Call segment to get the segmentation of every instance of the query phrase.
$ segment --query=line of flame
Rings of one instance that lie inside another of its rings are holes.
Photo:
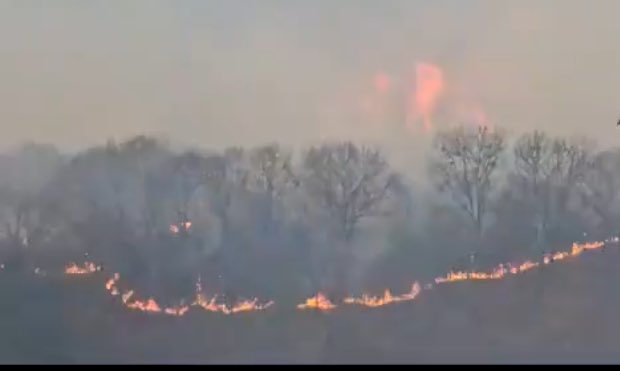
[[[383,296],[375,296],[365,293],[360,297],[347,297],[343,299],[343,304],[364,306],[374,308],[400,302],[411,301],[417,298],[423,290],[431,290],[436,285],[453,282],[465,281],[496,280],[526,272],[535,268],[581,255],[584,251],[598,250],[604,247],[607,242],[619,243],[620,239],[616,237],[605,241],[589,242],[581,244],[573,243],[570,251],[560,252],[544,255],[541,263],[528,260],[518,264],[510,263],[501,264],[487,272],[471,272],[455,271],[434,279],[432,283],[421,284],[416,281],[412,286],[410,291],[401,295],[393,295],[389,290],[385,290]],[[121,300],[124,306],[130,309],[153,313],[162,313],[174,316],[183,316],[189,311],[190,307],[198,307],[206,311],[229,315],[243,312],[262,311],[274,305],[273,300],[260,305],[259,299],[243,300],[229,306],[218,301],[218,296],[209,297],[204,294],[200,278],[197,280],[195,301],[190,305],[181,304],[177,306],[167,307],[162,307],[152,298],[142,301],[134,299],[134,290],[128,290],[121,293],[118,287],[120,275],[116,273],[105,284],[106,290],[113,296],[121,295]],[[330,311],[339,307],[324,294],[320,292],[296,306],[301,310],[309,310]]]
[[[78,266],[75,262],[68,265],[65,269],[65,274],[70,275],[83,275],[95,273],[101,270],[101,266],[96,265],[92,262],[85,262],[82,266]]]

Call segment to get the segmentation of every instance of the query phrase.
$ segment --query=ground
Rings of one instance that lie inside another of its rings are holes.
[[[124,311],[115,300],[105,295],[102,288],[104,277],[72,278],[24,278],[5,272],[0,272],[0,363],[339,363],[516,362],[523,363],[546,362],[620,362],[620,334],[620,298],[616,292],[616,283],[620,281],[620,247],[603,251],[586,253],[573,261],[564,262],[500,281],[454,283],[425,292],[415,301],[377,309],[347,307],[328,314],[298,311],[283,305],[275,306],[266,312],[229,316],[194,311],[181,318],[146,315]]]

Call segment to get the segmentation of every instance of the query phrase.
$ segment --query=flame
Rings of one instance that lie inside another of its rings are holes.
[[[344,304],[355,304],[370,307],[378,307],[394,303],[413,300],[417,297],[421,290],[419,283],[415,282],[409,292],[399,296],[392,295],[389,289],[385,289],[383,297],[371,296],[367,294],[363,294],[361,298],[348,297],[344,299]]]
[[[137,300],[133,302],[129,303],[126,303],[126,306],[131,309],[134,309],[146,312],[151,312],[158,313],[162,311],[160,307],[154,299],[150,298],[145,301],[141,301]]]
[[[165,308],[164,313],[173,316],[182,316],[186,314],[189,310],[189,306],[183,305],[180,306],[172,307]]]
[[[169,227],[170,232],[173,234],[177,234],[181,232],[181,230],[188,232],[192,226],[192,222],[191,221],[187,221],[176,225],[178,224],[171,224]]]
[[[134,294],[134,291],[132,290],[130,290],[126,292],[121,296],[123,304],[126,305],[127,305],[130,299]]]
[[[245,312],[262,311],[274,305],[273,300],[260,305],[259,299],[243,300],[230,306],[218,301],[218,296],[209,297],[204,294],[200,277],[196,284],[196,294],[195,301],[190,305],[181,304],[169,307],[162,307],[153,297],[143,301],[135,299],[135,290],[127,290],[121,293],[118,287],[120,275],[116,272],[105,284],[106,290],[113,296],[120,295],[123,306],[129,309],[141,311],[147,313],[160,313],[180,317],[188,313],[191,307],[199,307],[206,311],[228,315]],[[343,299],[343,304],[352,304],[375,308],[398,302],[410,301],[416,299],[422,290],[430,290],[437,284],[470,280],[474,281],[483,280],[496,280],[504,278],[510,275],[516,275],[540,267],[541,263],[527,260],[518,264],[509,263],[501,264],[487,272],[472,272],[454,271],[423,285],[417,282],[413,284],[410,291],[401,295],[393,295],[390,290],[386,289],[382,296],[372,296],[366,293],[359,297],[347,297]],[[573,243],[569,251],[544,255],[542,265],[581,255],[584,251],[597,250],[605,246],[606,242],[620,242],[618,237],[603,242]],[[314,296],[307,299],[304,303],[297,305],[298,310],[313,309],[323,311],[329,311],[338,307],[320,292]]]
[[[218,299],[217,295],[209,299],[203,292],[200,277],[196,284],[196,301],[191,305],[196,306],[210,312],[217,312],[229,315],[243,312],[260,311],[264,310],[272,306],[275,302],[269,301],[264,304],[259,304],[257,298],[250,300],[243,300],[230,307],[223,303],[218,303]]]
[[[410,118],[414,120],[422,119],[423,127],[426,132],[432,130],[432,117],[436,109],[439,98],[442,96],[445,85],[443,72],[439,66],[427,63],[418,63],[415,68],[415,90],[410,99]]]
[[[519,264],[500,264],[490,272],[464,272],[462,271],[450,272],[445,276],[436,278],[435,281],[436,284],[469,280],[494,280],[503,278],[508,274],[519,274],[540,266],[540,263],[534,262],[528,260]],[[596,250],[601,248],[606,244],[603,242],[589,242],[583,244],[573,243],[570,251],[558,252],[552,254],[543,256],[543,265],[547,265],[553,262],[563,260],[570,257],[575,257],[580,255],[587,250]]]
[[[111,278],[107,281],[106,282],[105,287],[108,292],[113,296],[116,296],[120,294],[120,293],[116,285],[120,279],[120,275],[117,273],[115,273],[112,278]]]
[[[328,311],[336,308],[336,305],[331,302],[325,295],[319,292],[313,297],[308,298],[304,303],[297,305],[297,309],[316,309],[322,311]]]
[[[580,256],[584,251],[589,250],[595,250],[599,249],[603,247],[605,243],[599,241],[597,242],[588,242],[583,244],[573,243],[570,251],[564,252],[556,252],[552,254],[544,256],[545,264],[548,264],[552,262],[559,261],[572,257]]]
[[[65,274],[70,275],[82,275],[91,274],[100,271],[101,267],[96,265],[91,262],[85,262],[82,267],[74,263],[72,263],[65,268]]]
[[[250,300],[244,300],[237,303],[230,307],[223,303],[217,303],[218,297],[214,295],[211,299],[204,295],[198,295],[193,305],[201,308],[206,311],[226,314],[226,315],[244,312],[261,311],[266,309],[273,305],[274,301],[270,301],[264,304],[259,304],[257,298]]]

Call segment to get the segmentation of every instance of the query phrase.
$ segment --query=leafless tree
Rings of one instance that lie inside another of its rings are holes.
[[[378,214],[380,207],[387,197],[398,179],[379,150],[365,147],[360,147],[348,142],[346,143],[330,144],[311,148],[305,155],[303,166],[305,171],[304,182],[305,188],[311,197],[323,206],[335,223],[338,234],[346,242],[350,242],[361,219]]]
[[[620,218],[620,151],[616,150],[600,152],[592,161],[592,165],[588,169],[586,175],[580,184],[580,188],[583,193],[586,205],[591,208],[600,219],[604,233],[610,233],[617,232],[618,226],[616,221]]]
[[[265,221],[269,230],[276,217],[275,212],[276,204],[281,201],[286,191],[297,184],[297,180],[292,169],[292,157],[291,153],[281,148],[276,144],[262,146],[254,149],[250,153],[250,157],[249,186],[255,191],[257,191],[264,196],[266,205],[265,216]]]
[[[470,218],[478,236],[481,237],[483,229],[483,222],[493,185],[493,176],[497,169],[499,160],[504,148],[504,137],[499,133],[484,127],[472,129],[461,126],[451,130],[439,133],[435,139],[434,146],[434,156],[431,161],[430,174],[440,191],[447,192],[457,204]]]
[[[551,151],[551,172],[550,179],[553,190],[552,205],[552,212],[557,216],[564,214],[567,210],[572,197],[573,197],[586,176],[587,170],[591,167],[593,158],[592,151],[593,144],[586,138],[576,138],[571,140],[561,139],[554,140]]]
[[[550,197],[551,177],[554,172],[554,159],[558,158],[559,154],[554,152],[560,148],[555,143],[547,134],[539,131],[523,134],[516,142],[514,148],[515,174],[519,182],[521,194],[518,196],[525,201],[534,212],[534,225],[536,229],[536,242],[539,248],[544,247],[548,226],[548,222],[550,210]]]
[[[317,284],[323,286],[324,284],[333,285],[331,289],[327,287],[327,292],[339,297],[347,291],[355,258],[352,249],[352,241],[360,222],[368,217],[380,215],[382,209],[398,179],[379,150],[366,147],[360,147],[348,142],[343,143],[327,144],[311,148],[304,154],[302,170],[302,183],[312,205],[323,216],[321,224],[325,223],[331,227],[327,240],[330,248],[317,254],[321,264],[316,266],[315,278],[319,281],[327,279],[331,281]]]
[[[551,138],[546,134],[539,131],[523,134],[514,145],[515,173],[521,187],[519,196],[530,208],[534,215],[533,219],[536,230],[536,242],[539,248],[545,246],[549,229],[559,223],[566,214],[572,200],[578,195],[577,190],[584,182],[586,173],[592,164],[590,144],[586,139],[578,139],[568,140],[561,138]]]

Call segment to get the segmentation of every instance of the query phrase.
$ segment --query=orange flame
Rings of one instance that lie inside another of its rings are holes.
[[[450,272],[445,276],[436,278],[435,281],[436,284],[469,280],[494,280],[503,278],[508,274],[519,274],[540,266],[540,263],[528,261],[518,264],[501,264],[490,272],[466,272],[460,271],[454,272]],[[564,252],[557,252],[543,257],[543,264],[546,265],[556,261],[560,261],[570,257],[574,257],[578,256],[587,250],[594,250],[602,248],[605,242],[590,242],[582,244],[573,243],[571,250]]]
[[[196,284],[196,301],[191,305],[197,306],[209,312],[217,312],[229,315],[243,312],[258,311],[264,310],[272,306],[275,302],[271,301],[264,304],[259,304],[257,298],[250,300],[243,300],[230,307],[223,303],[217,303],[218,297],[214,295],[212,298],[208,298],[203,292],[200,277]]]
[[[105,287],[108,292],[113,296],[116,296],[120,294],[119,290],[117,289],[116,285],[120,279],[120,275],[117,273],[115,273],[112,278],[111,278],[106,282]]]
[[[415,282],[409,292],[399,296],[393,296],[390,291],[391,290],[385,289],[383,297],[371,296],[367,294],[363,294],[361,298],[348,297],[344,299],[344,304],[355,304],[370,307],[378,307],[394,303],[413,300],[418,296],[421,291],[421,288],[418,282]]]
[[[91,262],[85,262],[82,267],[74,263],[72,263],[65,268],[65,274],[70,275],[82,275],[91,274],[100,271],[101,267],[96,265]]]
[[[328,311],[336,308],[336,305],[331,302],[325,295],[319,292],[313,297],[308,298],[304,303],[297,305],[297,309],[316,309],[322,311]]]
[[[411,98],[410,117],[414,120],[422,119],[424,131],[429,132],[432,128],[432,117],[436,109],[438,101],[443,93],[445,85],[444,80],[444,75],[441,69],[435,65],[427,63],[417,63],[415,70],[415,90]]]
[[[238,313],[264,310],[272,306],[274,302],[270,301],[260,305],[258,299],[242,300],[231,306],[218,302],[218,296],[208,297],[203,293],[200,277],[196,284],[196,299],[191,305],[184,305],[182,301],[180,305],[169,307],[162,307],[155,299],[139,300],[134,299],[134,290],[127,290],[121,294],[117,286],[120,280],[120,275],[116,272],[105,284],[105,288],[113,296],[121,295],[122,305],[129,309],[150,313],[161,313],[172,316],[183,316],[188,313],[191,306],[197,306],[206,311],[229,315]],[[500,264],[488,272],[466,272],[460,271],[450,272],[445,276],[436,278],[433,283],[428,283],[422,286],[416,281],[409,292],[398,296],[394,295],[387,288],[382,296],[372,296],[364,293],[360,298],[350,297],[343,298],[344,304],[354,304],[373,308],[399,302],[410,301],[416,299],[422,290],[431,290],[434,284],[472,280],[496,280],[525,272],[540,266],[540,263],[528,260],[518,264]],[[543,265],[569,258],[578,256],[585,251],[601,249],[608,242],[620,242],[617,237],[604,242],[574,243],[570,251],[553,253],[543,256]],[[296,307],[299,309],[314,309],[322,311],[329,311],[338,307],[320,292]]]
[[[158,313],[162,311],[160,307],[154,299],[150,298],[149,299],[145,301],[141,301],[137,300],[133,302],[129,303],[131,302],[126,303],[126,306],[131,309],[134,309],[146,312],[151,312]]]

